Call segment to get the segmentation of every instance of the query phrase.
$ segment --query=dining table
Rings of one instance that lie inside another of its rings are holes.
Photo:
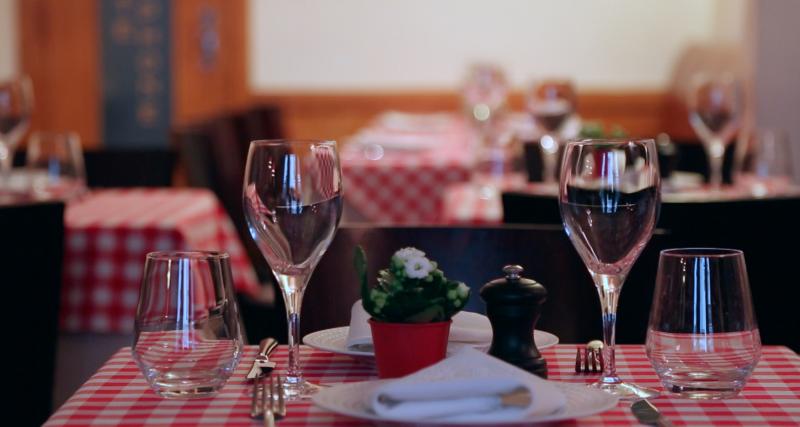
[[[65,210],[65,246],[60,317],[60,331],[69,333],[128,334],[133,331],[133,323],[146,254],[152,251],[207,250],[227,252],[230,256],[234,285],[237,291],[250,295],[259,295],[261,286],[230,218],[213,193],[204,189],[182,188],[128,188],[93,190],[81,198],[70,202]]]
[[[225,386],[213,397],[194,399],[167,399],[157,396],[149,387],[133,359],[129,347],[120,349],[50,417],[44,426],[149,425],[172,426],[258,426],[262,421],[249,418],[252,384],[245,379],[257,352],[257,346],[246,346],[237,368]],[[763,346],[761,359],[740,396],[719,400],[692,400],[665,393],[651,401],[675,425],[700,426],[767,426],[795,426],[800,424],[800,356],[784,346]],[[377,379],[377,374],[372,358],[357,358],[302,346],[301,351],[304,373],[308,380],[324,386]],[[278,422],[278,426],[368,426],[372,422],[340,415],[315,406],[310,400],[289,401],[286,417]],[[660,382],[648,359],[643,345],[619,345],[617,349],[617,370],[621,377],[649,387],[660,388]],[[541,351],[548,363],[550,380],[581,384],[593,382],[597,375],[574,372],[576,345],[559,344]],[[620,401],[616,407],[595,415],[563,422],[558,425],[591,426],[633,426],[639,424],[630,411],[630,403]],[[283,373],[288,361],[287,346],[280,346],[270,358],[278,364],[275,373]]]

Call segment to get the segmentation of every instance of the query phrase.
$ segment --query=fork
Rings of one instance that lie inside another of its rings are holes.
[[[604,371],[603,344],[600,340],[592,340],[584,348],[578,347],[576,352],[575,373],[598,373]]]
[[[283,418],[286,414],[286,410],[285,397],[283,389],[283,381],[280,375],[276,375],[274,380],[273,376],[269,376],[267,384],[264,384],[260,377],[254,382],[253,393],[250,416],[253,418],[263,417],[263,423],[264,427],[275,427],[275,421]]]

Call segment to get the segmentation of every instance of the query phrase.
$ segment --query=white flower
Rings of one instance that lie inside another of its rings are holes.
[[[414,258],[425,258],[425,253],[415,248],[411,247],[407,247],[399,250],[395,252],[393,256],[401,260],[405,264],[410,260]]]
[[[423,256],[419,257],[414,257],[406,261],[404,265],[406,275],[410,278],[419,279],[425,278],[429,273],[435,269],[435,267],[432,262]]]
[[[459,283],[458,287],[456,289],[457,295],[458,293],[459,298],[463,299],[466,298],[470,290],[470,289],[467,285],[462,282],[463,283]]]

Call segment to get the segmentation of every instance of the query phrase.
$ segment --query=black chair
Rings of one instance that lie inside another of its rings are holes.
[[[92,188],[103,187],[167,187],[171,185],[177,155],[172,149],[103,149],[84,152],[88,186]]]
[[[502,267],[508,264],[521,264],[525,269],[524,276],[540,281],[549,291],[537,328],[555,333],[565,342],[584,342],[601,337],[600,307],[596,292],[586,269],[561,228],[550,226],[516,226],[461,228],[392,228],[357,226],[342,226],[312,277],[305,296],[302,325],[303,334],[322,329],[348,324],[352,304],[360,297],[358,280],[353,267],[353,251],[358,244],[367,250],[370,277],[375,277],[378,269],[384,267],[395,250],[407,246],[415,246],[426,252],[450,278],[463,281],[474,291],[466,309],[484,313],[485,307],[478,290],[487,282],[503,276]],[[659,232],[650,243],[631,273],[622,296],[617,335],[619,342],[640,343],[644,341],[659,251],[663,248],[663,235]]]
[[[49,416],[52,409],[52,396],[58,328],[58,321],[64,241],[64,205],[60,203],[33,203],[13,206],[0,206],[0,225],[4,231],[5,244],[0,246],[0,270],[3,276],[6,317],[9,324],[7,328],[7,346],[12,346],[23,358],[16,368],[7,369],[4,376],[7,387],[25,398],[25,409],[14,413],[14,424],[25,426],[40,426]]]
[[[667,247],[724,247],[744,250],[755,309],[763,342],[770,344],[787,345],[796,351],[800,350],[800,334],[786,325],[795,324],[793,314],[800,292],[786,282],[796,275],[794,265],[796,257],[792,248],[800,239],[800,228],[797,224],[800,212],[800,198],[771,198],[730,201],[662,203],[658,224],[659,228],[668,232],[665,236]],[[561,224],[560,215],[555,197],[528,194],[519,192],[503,194],[504,222],[516,224]]]

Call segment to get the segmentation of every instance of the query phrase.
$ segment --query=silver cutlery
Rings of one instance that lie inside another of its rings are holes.
[[[264,427],[275,427],[275,421],[283,418],[286,414],[286,405],[282,379],[280,375],[266,377],[268,383],[264,384],[263,377],[258,377],[254,382],[250,416],[254,418],[262,417]]]
[[[276,339],[269,337],[271,338],[266,338],[261,341],[259,347],[259,352],[256,357],[251,368],[246,377],[249,380],[255,379],[272,371],[275,367],[275,363],[269,360],[269,356],[272,352],[277,347],[278,343]]]
[[[660,412],[652,403],[645,399],[634,402],[631,406],[631,410],[641,424],[652,425],[660,427],[673,427],[673,424],[660,413]]]
[[[576,355],[575,370],[576,373],[601,373],[604,369],[603,346],[603,342],[598,340],[592,340],[584,348],[578,347]]]

